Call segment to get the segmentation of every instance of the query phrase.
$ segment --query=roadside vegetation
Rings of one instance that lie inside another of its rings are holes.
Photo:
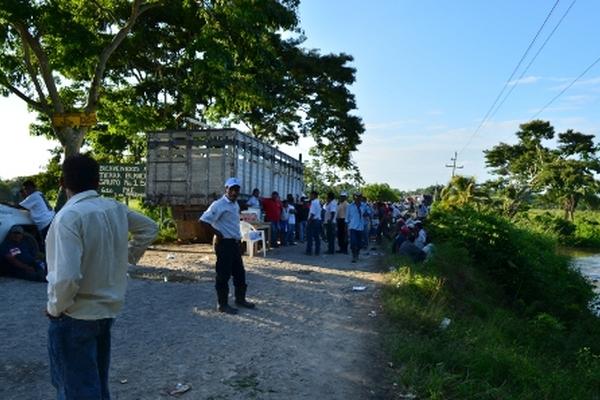
[[[584,211],[579,211],[575,216],[573,222],[563,218],[561,210],[543,210],[535,209],[517,216],[518,223],[522,226],[527,226],[537,232],[550,237],[555,240],[559,245],[574,248],[580,248],[600,251],[600,212],[588,210]]]
[[[429,233],[437,245],[436,255],[428,263],[415,265],[398,258],[391,258],[395,269],[389,274],[384,296],[384,307],[390,319],[392,333],[388,343],[395,365],[394,378],[404,392],[431,399],[599,399],[600,393],[600,320],[589,311],[588,304],[594,296],[591,285],[578,273],[569,267],[569,259],[556,253],[557,234],[548,235],[544,228],[559,221],[542,213],[523,216],[522,223],[517,223],[490,210],[478,210],[468,204],[460,207],[438,204],[428,220]]]
[[[502,142],[485,152],[486,164],[496,178],[480,184],[470,177],[456,176],[442,189],[425,226],[437,250],[432,259],[423,264],[413,264],[395,256],[389,260],[394,267],[388,276],[383,298],[384,307],[390,322],[388,344],[393,361],[393,378],[406,398],[411,397],[431,399],[600,399],[600,320],[588,307],[595,296],[591,284],[570,266],[570,261],[560,247],[579,248],[600,252],[600,219],[597,175],[600,170],[599,150],[592,136],[570,130],[557,134],[555,150],[546,146],[556,135],[549,122],[532,121],[521,125],[514,146]]]

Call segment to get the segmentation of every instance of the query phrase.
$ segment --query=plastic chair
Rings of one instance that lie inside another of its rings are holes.
[[[263,256],[266,257],[266,242],[265,235],[264,231],[258,230],[249,223],[244,221],[240,221],[240,226],[242,237],[242,241],[246,243],[246,248],[249,256],[252,257],[254,256],[255,244],[262,241],[262,248]]]

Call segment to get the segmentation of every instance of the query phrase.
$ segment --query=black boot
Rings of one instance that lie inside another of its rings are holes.
[[[255,308],[255,304],[247,301],[246,299],[246,295],[247,285],[244,284],[243,286],[235,288],[235,298],[236,296],[235,304],[241,307],[250,308],[248,309],[253,309]]]
[[[218,305],[217,310],[220,312],[228,314],[234,315],[238,313],[238,309],[232,307],[227,304],[223,305]]]
[[[217,288],[217,292],[218,302],[217,310],[224,313],[233,315],[238,313],[238,310],[228,305],[228,295],[229,291],[228,288],[221,289]]]

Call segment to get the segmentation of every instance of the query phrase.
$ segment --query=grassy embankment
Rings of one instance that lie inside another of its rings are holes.
[[[392,371],[400,391],[417,394],[418,398],[437,399],[600,399],[600,320],[589,312],[587,305],[593,295],[590,285],[577,273],[568,267],[568,258],[556,254],[556,241],[531,229],[519,227],[493,214],[478,213],[472,210],[440,210],[433,212],[427,226],[439,250],[432,261],[419,265],[413,265],[398,258],[391,259],[398,268],[389,274],[388,284],[384,292],[384,306],[391,323],[388,344],[396,368]],[[439,325],[444,318],[452,319],[446,330]]]

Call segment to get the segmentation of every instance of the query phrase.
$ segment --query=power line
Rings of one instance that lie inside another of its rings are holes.
[[[559,20],[553,29],[547,37],[536,53],[512,86],[511,88],[488,118],[492,119],[504,103],[508,98],[512,92],[519,83],[543,49],[557,30],[577,0],[573,0],[565,12]]]
[[[532,120],[539,116],[542,112],[546,110],[550,105],[569,89],[580,79],[591,69],[600,62],[600,57],[599,57],[591,64],[576,78],[566,87],[541,108],[539,111],[530,118]]]
[[[495,107],[501,97],[504,93],[508,85],[512,80],[517,71],[520,67],[524,60],[551,16],[558,4],[560,0],[556,0],[554,4],[540,27],[528,46],[518,63],[505,83],[503,87],[481,121],[476,129],[467,142],[459,152],[461,154],[464,150],[471,142],[486,122],[490,114]]]
[[[559,93],[555,96],[549,101],[539,110],[529,119],[534,120],[544,111],[555,101],[561,96],[569,89],[590,70],[597,64],[600,62],[600,57],[599,57],[594,61],[578,76],[572,81]],[[503,140],[508,139],[512,134],[506,136]]]

